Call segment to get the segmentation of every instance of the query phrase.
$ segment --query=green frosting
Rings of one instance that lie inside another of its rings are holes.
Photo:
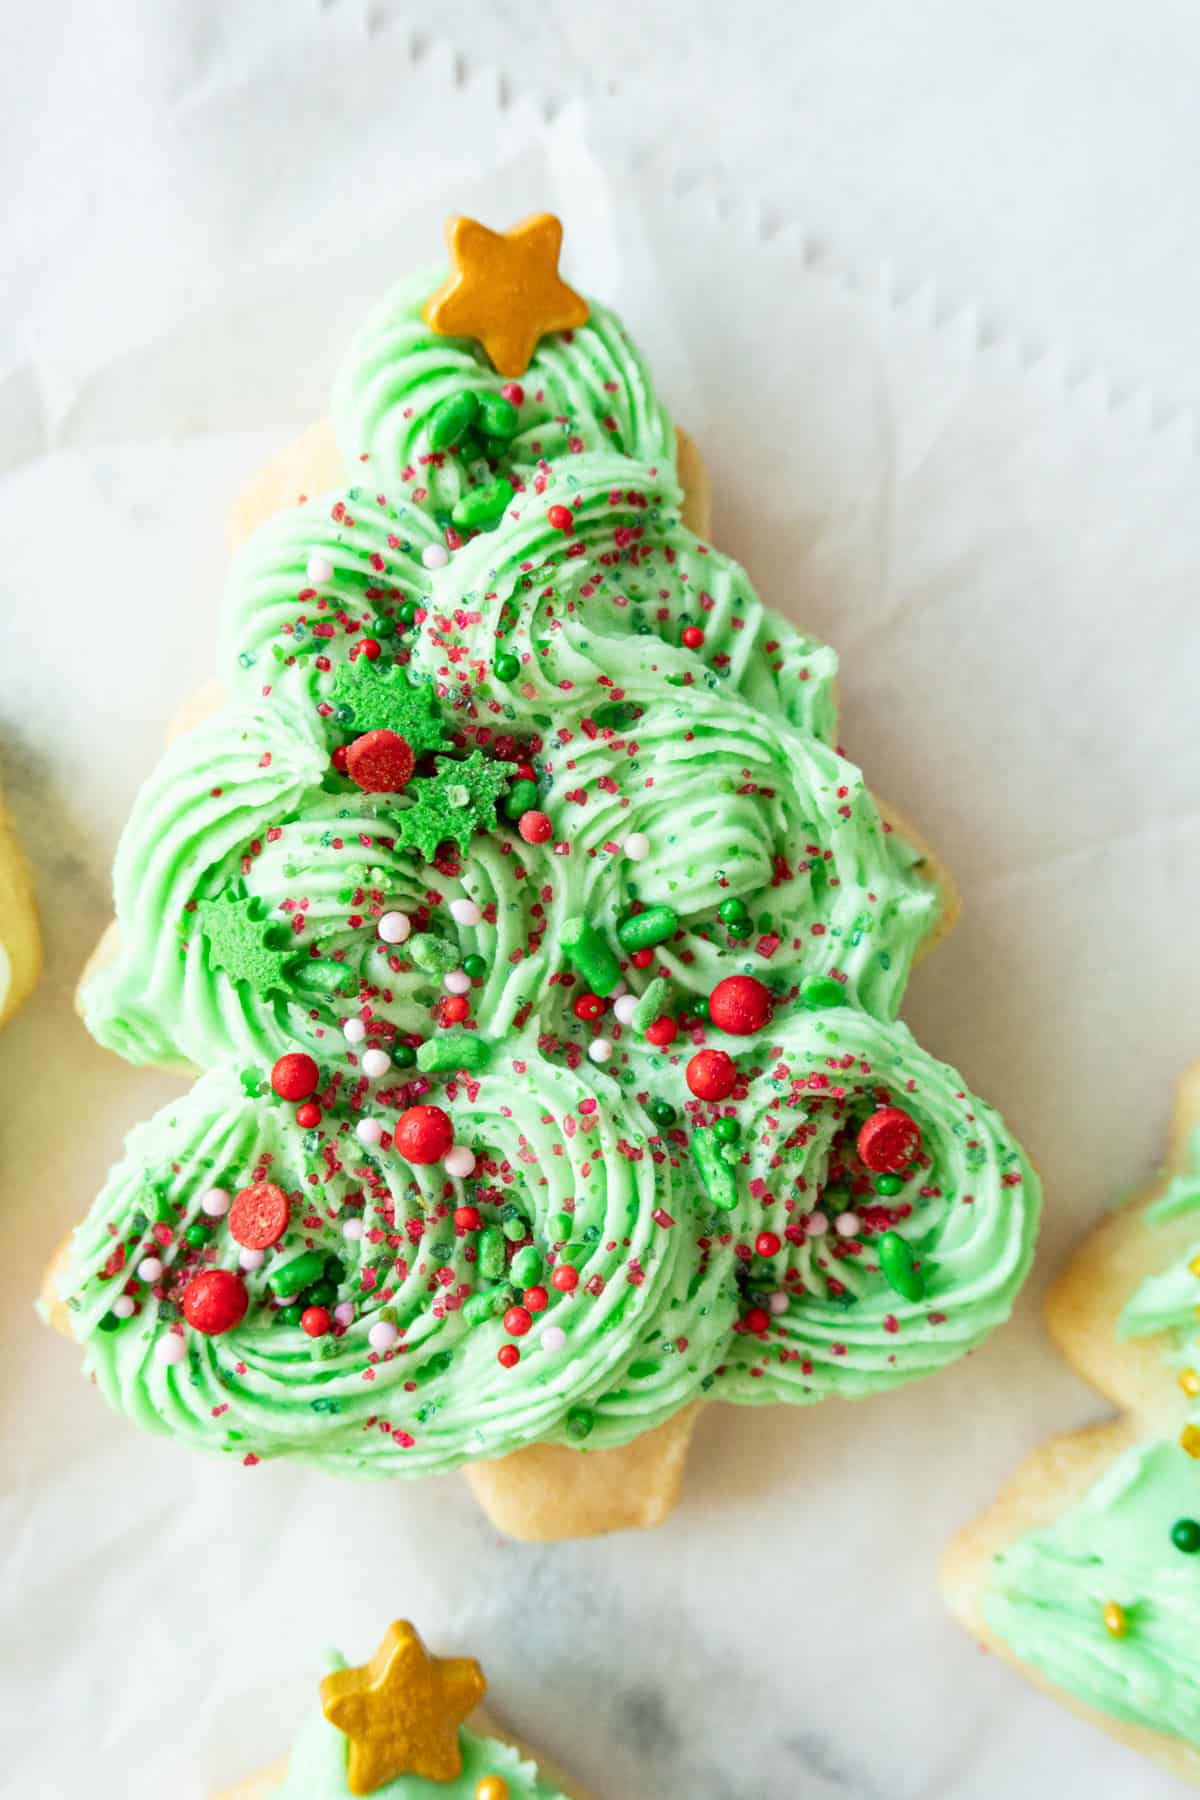
[[[1177,1440],[1145,1442],[1119,1458],[1079,1503],[1049,1527],[1026,1536],[994,1562],[984,1606],[986,1618],[1019,1658],[1034,1665],[1057,1684],[1104,1713],[1200,1744],[1200,1661],[1196,1620],[1200,1597],[1200,1555],[1179,1547],[1171,1533],[1180,1522],[1200,1521],[1200,1469],[1194,1456]],[[1181,1435],[1200,1429],[1200,1405],[1186,1403],[1176,1378],[1185,1367],[1200,1367],[1200,1333],[1197,1322],[1200,1282],[1190,1265],[1200,1252],[1200,1136],[1193,1140],[1190,1169],[1173,1180],[1144,1216],[1150,1230],[1197,1213],[1197,1238],[1187,1251],[1137,1287],[1123,1309],[1117,1331],[1123,1339],[1166,1333],[1163,1379],[1179,1397]],[[1111,1601],[1125,1609],[1125,1635],[1113,1636],[1104,1624],[1104,1607]]]
[[[1026,1536],[995,1561],[983,1610],[988,1621],[1020,1659],[1033,1665],[1058,1686],[1113,1717],[1200,1743],[1200,1659],[1196,1624],[1200,1601],[1200,1556],[1181,1553],[1170,1539],[1175,1522],[1200,1513],[1200,1481],[1195,1464],[1175,1443],[1149,1443],[1130,1450],[1115,1462],[1084,1499],[1048,1528]],[[1104,1608],[1112,1601],[1125,1610],[1126,1635],[1114,1636],[1104,1626]]]
[[[376,1790],[374,1800],[475,1800],[477,1785],[488,1775],[502,1776],[508,1785],[510,1800],[566,1800],[560,1789],[541,1779],[534,1763],[524,1760],[512,1746],[461,1727],[459,1734],[463,1770],[457,1779],[438,1783],[415,1775],[401,1776]],[[347,1800],[347,1739],[318,1712],[308,1719],[292,1751],[287,1778],[277,1792],[277,1800]]]
[[[393,295],[354,346],[334,407],[346,462],[362,483],[272,518],[236,559],[222,633],[227,707],[171,749],[138,797],[116,859],[121,955],[87,985],[86,1016],[95,1036],[134,1061],[186,1060],[205,1071],[191,1093],[139,1128],[77,1235],[64,1289],[90,1373],[115,1404],[147,1425],[250,1460],[291,1452],[332,1468],[388,1475],[438,1470],[538,1440],[618,1445],[700,1396],[755,1403],[871,1393],[941,1367],[1006,1317],[1031,1255],[1040,1200],[1036,1177],[997,1116],[895,1020],[914,955],[938,922],[942,898],[917,852],[885,827],[861,773],[834,745],[835,655],[765,609],[743,570],[683,526],[670,425],[619,325],[598,307],[587,329],[543,340],[514,400],[518,427],[477,473],[452,444],[433,452],[423,420],[458,391],[500,391],[478,347],[433,337],[418,319],[426,281]],[[250,1267],[205,1193],[269,1180],[291,1199],[287,1234]],[[406,735],[418,761],[402,793],[363,793],[337,768],[335,752],[378,727]],[[899,1179],[877,1182],[854,1148],[863,1121],[889,1103],[919,1123],[923,1149]],[[238,1326],[206,1337],[181,1323],[188,1281],[213,1266],[241,1273],[249,1304]],[[413,1103],[443,1107],[471,1173],[403,1161],[390,1133]],[[728,1037],[705,1023],[711,990],[729,975],[752,975],[771,989],[773,1020],[754,1037]],[[445,509],[498,468],[515,489],[502,519],[462,542]],[[320,1119],[304,1124],[268,1085],[274,1059],[300,1049],[317,1060]],[[686,1068],[697,1049],[723,1049],[735,1062],[735,1091],[716,1105],[694,1098]],[[673,1043],[654,1046],[642,1029],[662,1006],[679,1027]],[[281,1298],[275,1276],[303,1253],[308,1286]],[[546,842],[525,842],[514,823],[529,809],[549,816]],[[312,1305],[332,1313],[333,1329],[310,1339],[298,1319]],[[367,1048],[391,1056],[383,1076],[363,1074]],[[528,1330],[506,1329],[510,1309],[527,1302]],[[454,413],[512,425],[502,407]],[[403,942],[378,926],[399,911]]]

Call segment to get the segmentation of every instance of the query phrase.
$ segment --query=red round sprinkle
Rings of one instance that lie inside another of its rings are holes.
[[[290,1221],[290,1202],[282,1187],[263,1181],[241,1190],[234,1199],[228,1217],[229,1231],[234,1240],[245,1249],[262,1250],[272,1247],[282,1239]]]
[[[774,1231],[762,1231],[756,1238],[755,1248],[758,1255],[765,1258],[772,1257],[778,1253],[781,1247],[781,1239]]]
[[[320,1105],[314,1101],[308,1101],[298,1107],[295,1115],[297,1124],[306,1130],[314,1128],[320,1124],[323,1114]]]
[[[682,633],[682,644],[690,649],[697,649],[701,647],[706,639],[703,629],[693,625],[685,628]]]
[[[312,1057],[304,1053],[297,1052],[287,1054],[277,1060],[273,1067],[271,1075],[271,1085],[275,1093],[282,1099],[297,1103],[307,1099],[315,1092],[319,1079],[318,1065]]]
[[[770,1317],[767,1311],[760,1307],[753,1307],[745,1316],[744,1322],[747,1329],[752,1332],[759,1333],[767,1330],[770,1323]]]
[[[433,1105],[418,1105],[407,1109],[401,1116],[394,1130],[394,1145],[400,1156],[414,1165],[428,1165],[441,1161],[453,1144],[453,1128],[449,1117],[441,1108]]]
[[[556,530],[567,532],[572,529],[574,521],[571,511],[567,506],[560,504],[555,504],[548,509],[547,518],[550,525]]]
[[[319,1306],[309,1306],[302,1312],[300,1320],[301,1327],[308,1336],[315,1338],[327,1335],[331,1327],[331,1315],[326,1308]]]
[[[531,1329],[532,1321],[531,1314],[524,1305],[513,1305],[505,1312],[503,1322],[505,1331],[511,1336],[523,1336]]]
[[[524,401],[524,391],[522,386],[514,381],[502,385],[501,392],[503,397],[516,407],[520,407]]]
[[[908,1165],[920,1150],[922,1139],[920,1127],[914,1119],[900,1108],[892,1106],[879,1109],[863,1124],[857,1139],[858,1152],[867,1167],[878,1173],[898,1173]]]
[[[552,1284],[557,1291],[564,1292],[572,1292],[577,1287],[579,1279],[578,1271],[572,1266],[564,1264],[555,1268],[551,1278]]]
[[[456,1229],[462,1231],[472,1231],[482,1229],[482,1219],[478,1209],[474,1206],[468,1205],[455,1208],[454,1219]]]
[[[364,656],[370,661],[374,661],[381,655],[382,647],[376,639],[367,638],[357,641],[350,649],[350,660],[354,661],[360,656]]]
[[[654,959],[654,948],[646,947],[634,951],[631,955],[630,960],[633,966],[640,969],[650,966]]]
[[[510,1368],[516,1365],[520,1359],[520,1352],[516,1344],[502,1344],[497,1353],[497,1359],[503,1367]]]
[[[690,1060],[685,1071],[688,1088],[700,1100],[715,1101],[727,1098],[733,1091],[737,1077],[736,1066],[728,1054],[719,1050],[705,1049],[697,1052]]]
[[[657,1047],[664,1047],[674,1042],[678,1034],[678,1025],[676,1020],[667,1015],[662,1015],[646,1029],[645,1037],[648,1042]]]
[[[580,995],[574,1000],[572,1009],[576,1017],[584,1021],[594,1021],[602,1015],[605,1009],[605,1003],[602,998],[592,993],[588,992]]]
[[[468,998],[464,995],[448,995],[441,1001],[441,1014],[443,1023],[452,1024],[464,1022],[468,1016],[470,1008]]]
[[[347,749],[347,771],[354,782],[365,792],[395,792],[404,788],[412,775],[414,763],[413,751],[405,738],[390,730],[378,729],[366,733],[354,740]]]
[[[347,770],[347,747],[343,745],[336,747],[331,756],[331,762],[334,768],[340,773],[345,774]]]
[[[549,1297],[544,1286],[536,1285],[525,1290],[523,1296],[523,1302],[526,1309],[531,1313],[537,1313],[545,1310],[549,1303]]]
[[[531,809],[522,814],[518,823],[518,832],[524,842],[531,843],[541,843],[547,841],[553,834],[553,825],[548,815],[539,810]]]
[[[762,1029],[771,1020],[773,1003],[771,994],[764,984],[752,976],[736,975],[725,978],[716,985],[710,994],[709,1012],[712,1025],[734,1035],[750,1035]]]
[[[236,1327],[244,1317],[248,1306],[248,1292],[241,1278],[233,1272],[225,1269],[212,1269],[195,1276],[185,1287],[182,1298],[183,1311],[188,1324],[204,1335],[217,1335]]]

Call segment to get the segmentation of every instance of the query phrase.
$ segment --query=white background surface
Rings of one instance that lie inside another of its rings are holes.
[[[1200,495],[1191,412],[1200,395],[1200,259],[1193,246],[1200,130],[1193,93],[1200,20],[1190,6],[922,0],[666,8],[441,3],[435,24],[404,6],[156,3],[14,8],[0,103],[7,215],[0,311],[0,769],[36,861],[48,954],[42,989],[0,1046],[6,1256],[0,1260],[4,1789],[25,1800],[195,1800],[283,1750],[312,1697],[323,1645],[365,1656],[394,1612],[412,1612],[436,1647],[480,1654],[500,1712],[611,1800],[999,1800],[1021,1795],[1166,1800],[1174,1786],[993,1666],[942,1614],[933,1581],[938,1549],[1028,1446],[1101,1410],[1052,1356],[1035,1303],[1060,1254],[1160,1152],[1170,1080],[1200,1045],[1194,918],[1200,883],[1195,712]],[[878,786],[925,828],[959,878],[968,910],[956,935],[915,977],[905,1014],[922,1040],[1006,1109],[1044,1170],[1049,1201],[1042,1256],[1015,1323],[968,1364],[884,1402],[804,1412],[715,1410],[703,1425],[679,1514],[657,1535],[535,1550],[496,1541],[458,1480],[367,1490],[273,1465],[248,1473],[136,1435],[77,1380],[75,1354],[30,1318],[44,1260],[87,1203],[128,1126],[174,1089],[93,1048],[69,1009],[77,971],[105,917],[112,844],[174,704],[209,668],[224,564],[223,515],[241,479],[322,409],[336,359],[360,313],[393,276],[433,255],[451,207],[503,223],[545,203],[565,214],[572,276],[623,309],[717,479],[716,539],[744,559],[761,591],[843,652],[844,743]]]

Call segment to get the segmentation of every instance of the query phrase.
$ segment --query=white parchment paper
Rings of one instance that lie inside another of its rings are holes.
[[[1171,1786],[994,1667],[943,1617],[933,1579],[939,1546],[1035,1441],[1101,1410],[1056,1361],[1037,1324],[1035,1298],[1067,1245],[1159,1155],[1171,1079],[1200,1048],[1193,914],[1200,885],[1196,711],[1200,483],[1191,435],[1067,379],[1065,354],[1029,365],[1003,341],[985,343],[971,313],[942,317],[936,290],[894,295],[883,277],[826,276],[799,233],[764,238],[751,205],[717,208],[702,185],[681,192],[668,154],[625,168],[578,105],[551,117],[489,76],[462,78],[449,51],[361,33],[344,12],[314,10],[307,39],[286,56],[213,40],[64,41],[62,76],[81,92],[75,138],[57,151],[71,191],[18,201],[0,380],[0,769],[37,867],[48,963],[40,993],[0,1044],[5,1254],[0,1260],[4,1789],[23,1800],[196,1800],[284,1750],[314,1691],[325,1644],[365,1657],[390,1616],[411,1612],[437,1647],[483,1657],[499,1711],[611,1800],[1047,1796],[1058,1791],[1161,1800]],[[654,1536],[530,1550],[497,1541],[456,1479],[365,1489],[274,1465],[247,1472],[138,1435],[78,1380],[76,1353],[37,1325],[30,1306],[45,1260],[92,1195],[128,1127],[179,1087],[98,1051],[72,1016],[70,990],[106,915],[113,843],[174,706],[208,670],[225,561],[222,519],[239,483],[323,407],[338,354],[362,312],[395,274],[435,254],[450,210],[504,223],[542,205],[564,214],[570,276],[624,310],[678,416],[703,443],[716,483],[716,539],[744,560],[761,592],[843,652],[844,743],[877,788],[922,826],[961,881],[965,919],[914,980],[905,1014],[923,1042],[1005,1109],[1043,1169],[1049,1203],[1042,1255],[1016,1321],[968,1364],[881,1403],[798,1412],[713,1410],[701,1431],[680,1513]],[[116,95],[130,106],[120,131],[106,127]]]

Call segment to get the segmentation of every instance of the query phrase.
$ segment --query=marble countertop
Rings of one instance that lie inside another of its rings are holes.
[[[395,1612],[415,1616],[434,1648],[481,1656],[497,1714],[608,1800],[1007,1800],[1011,1794],[1166,1800],[1173,1782],[1059,1710],[977,1649],[943,1613],[934,1579],[940,1548],[1030,1446],[1103,1411],[1050,1351],[1036,1304],[1060,1256],[1161,1153],[1171,1078],[1200,1051],[1200,983],[1189,930],[1200,880],[1195,804],[1200,480],[1190,416],[1173,408],[1157,331],[1152,402],[1124,378],[1140,367],[1136,295],[1112,295],[1074,339],[1073,292],[1028,260],[1025,294],[1050,337],[1011,328],[1021,270],[989,273],[983,220],[947,287],[930,255],[966,219],[915,220],[891,171],[911,282],[890,277],[873,206],[848,216],[844,256],[805,233],[807,181],[793,177],[790,222],[765,218],[748,166],[763,129],[728,23],[698,8],[683,71],[657,73],[640,39],[608,77],[566,21],[554,105],[539,86],[546,52],[502,58],[526,22],[521,6],[489,6],[477,40],[430,41],[395,8],[225,6],[129,6],[53,45],[55,80],[23,94],[28,175],[12,218],[0,388],[0,774],[35,862],[48,957],[42,988],[1,1042],[0,1154],[10,1248],[0,1263],[4,1351],[0,1617],[6,1628],[6,1775],[21,1800],[59,1800],[80,1785],[96,1800],[197,1800],[284,1750],[314,1692],[326,1644],[361,1660]],[[241,480],[322,410],[338,352],[364,309],[392,276],[437,254],[441,216],[454,208],[503,223],[545,203],[565,215],[571,275],[621,308],[713,468],[717,541],[743,559],[764,596],[839,647],[847,751],[939,848],[964,890],[964,921],[914,978],[904,1014],[922,1041],[1002,1106],[1040,1164],[1048,1192],[1042,1255],[1013,1323],[966,1363],[889,1399],[794,1412],[713,1408],[700,1425],[680,1510],[658,1533],[534,1549],[498,1540],[457,1478],[375,1489],[271,1465],[246,1473],[136,1434],[78,1380],[75,1357],[30,1311],[43,1263],[94,1193],[127,1128],[181,1085],[100,1052],[73,1017],[71,990],[106,915],[114,840],[175,705],[209,670],[226,555],[222,523]],[[683,76],[730,112],[728,165],[682,135]],[[1061,257],[1086,256],[1135,206],[1121,189],[1102,226],[1063,205]],[[1016,122],[1022,34],[1036,16],[1022,0],[998,68]],[[1183,313],[1159,293],[1169,247],[1158,240],[1148,309],[1184,352]],[[860,123],[855,152],[863,196],[889,145]],[[838,59],[800,7],[789,52],[801,70],[809,30],[833,82]],[[20,57],[50,67],[48,25],[32,19]],[[1049,130],[1050,97],[1036,91],[1028,130]],[[1196,279],[1195,253],[1181,250],[1179,290]],[[647,143],[654,98],[665,130]]]

